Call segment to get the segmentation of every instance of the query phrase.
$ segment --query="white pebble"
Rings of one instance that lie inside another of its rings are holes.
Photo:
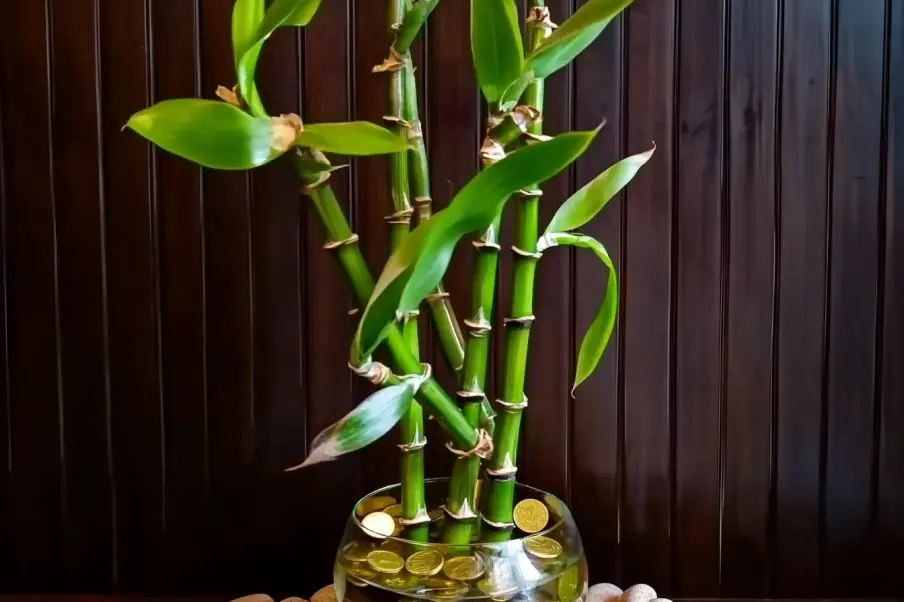
[[[655,598],[655,599],[650,602],[672,602],[672,600],[665,598]]]
[[[365,532],[372,537],[377,538],[385,538],[392,535],[396,526],[394,519],[388,514],[384,512],[373,512],[364,517],[361,524]]]
[[[622,597],[622,602],[650,602],[658,597],[654,589],[648,585],[644,584],[638,584],[626,589]]]
[[[623,593],[622,589],[611,583],[602,583],[591,586],[588,590],[584,600],[587,602],[618,602]]]

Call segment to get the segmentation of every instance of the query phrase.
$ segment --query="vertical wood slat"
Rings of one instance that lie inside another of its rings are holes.
[[[156,165],[160,295],[161,367],[166,466],[165,515],[167,558],[162,569],[179,589],[194,589],[196,576],[204,571],[202,564],[206,556],[200,545],[205,539],[203,501],[208,492],[207,439],[207,408],[205,370],[205,298],[203,208],[203,186],[199,167],[166,153],[159,153]],[[151,8],[155,103],[167,99],[200,95],[199,78],[197,3],[153,2]]]
[[[626,240],[621,278],[625,290],[622,308],[626,333],[624,356],[624,443],[625,463],[622,494],[622,580],[626,583],[647,582],[656,589],[665,591],[670,580],[669,532],[670,528],[670,381],[673,377],[670,368],[672,226],[674,155],[672,147],[674,90],[675,4],[647,0],[634,3],[627,18],[628,41],[627,152],[632,153],[648,148],[651,140],[656,141],[658,150],[644,171],[635,179],[627,193]]]
[[[578,390],[574,402],[571,490],[571,509],[579,525],[591,573],[591,582],[620,582],[618,544],[619,520],[619,411],[618,396],[622,357],[623,324],[618,323],[597,370]],[[595,142],[577,163],[575,169],[576,185],[581,186],[624,156],[623,98],[625,91],[625,17],[619,16],[604,30],[600,40],[577,58],[574,67],[575,77],[573,94],[575,102],[574,129],[586,130],[598,126],[602,118],[608,119]],[[598,258],[576,251],[574,267],[574,314],[572,327],[579,337],[592,320],[604,295],[607,275]],[[622,227],[625,210],[623,195],[617,195],[597,217],[580,230],[600,240],[607,249],[620,274],[623,261],[621,250],[623,244]]]
[[[573,250],[568,247],[549,249],[538,263],[534,294],[534,313],[537,318],[531,326],[531,350],[528,361],[525,393],[531,401],[523,419],[519,478],[565,499],[568,495],[571,399],[570,393],[573,380],[573,344],[571,340]],[[568,66],[547,78],[543,119],[544,134],[551,135],[572,130],[572,76],[573,66]],[[542,229],[552,217],[558,207],[570,195],[572,172],[570,168],[542,185],[543,193],[539,207],[539,223]],[[571,13],[571,0],[546,1],[552,17],[556,23],[564,22]],[[509,317],[510,300],[503,299],[496,313],[500,317]],[[497,347],[503,347],[504,335],[501,328],[494,331]],[[510,244],[502,242],[503,253],[512,254]],[[508,204],[509,211],[514,212],[515,197]],[[509,272],[499,277],[510,279]]]
[[[202,175],[203,229],[204,234],[205,342],[210,495],[204,501],[208,525],[202,553],[208,558],[197,580],[209,583],[215,579],[226,590],[243,591],[247,575],[243,568],[253,561],[252,553],[242,544],[252,532],[249,528],[248,492],[253,485],[252,467],[255,441],[253,379],[253,300],[251,286],[250,176],[244,173],[203,170]],[[211,99],[218,84],[231,87],[235,79],[231,43],[231,5],[217,0],[202,0],[198,10],[202,21],[198,24],[199,48],[201,59],[200,96]]]
[[[54,2],[49,3],[52,74],[53,173],[58,249],[58,277],[63,446],[66,505],[62,545],[65,589],[95,591],[104,587],[112,571],[111,484],[108,468],[107,393],[105,378],[107,366],[102,231],[101,154],[98,137],[97,58],[95,54],[95,1],[81,0],[77,2]]]
[[[724,127],[725,22],[726,3],[721,0],[681,4],[677,115],[679,131],[675,153],[678,173],[675,206],[677,217],[676,299],[676,339],[674,476],[673,595],[717,596],[720,589],[720,466],[721,372],[718,359],[723,341],[722,323],[723,261],[723,171],[727,133]]]
[[[307,272],[307,302],[305,339],[309,356],[317,362],[308,372],[306,399],[308,403],[309,439],[351,410],[358,400],[353,379],[357,377],[347,368],[348,348],[360,313],[350,317],[347,312],[353,307],[360,308],[360,304],[352,299],[349,286],[331,253],[321,248],[326,236],[308,199],[302,196],[303,236],[302,258]],[[351,56],[349,26],[355,2],[323,3],[316,25],[305,31],[303,117],[309,122],[346,121],[351,118],[349,69]],[[347,517],[346,512],[362,494],[360,458],[350,457],[295,473],[292,478],[300,481],[302,490],[317,491],[318,505],[344,510],[320,516],[305,527],[305,537],[318,541],[335,543]],[[349,216],[353,201],[351,184],[353,176],[347,169],[332,173],[330,183],[339,201]],[[333,558],[329,552],[310,559],[311,573],[330,575]],[[313,583],[306,591],[313,591],[319,584]],[[329,488],[318,485],[326,482],[333,483]]]
[[[826,230],[827,132],[830,76],[831,4],[820,0],[785,1],[781,86],[780,195],[782,202],[780,214],[778,274],[778,311],[776,361],[777,415],[775,538],[771,563],[774,596],[798,596],[818,591],[820,547],[819,505],[822,398],[826,277]]]
[[[874,530],[876,534],[875,554],[879,595],[892,596],[904,590],[904,573],[899,569],[904,563],[904,520],[900,511],[904,504],[904,445],[900,435],[904,430],[904,380],[900,366],[904,364],[904,321],[897,308],[904,307],[904,6],[890,1],[889,48],[890,53],[886,69],[889,80],[886,88],[888,113],[886,125],[885,192],[885,213],[884,217],[885,237],[884,309],[881,387],[880,444],[877,471],[878,481]]]
[[[57,258],[53,172],[52,100],[49,85],[51,78],[50,16],[45,1],[2,6],[0,33],[4,41],[0,87],[5,107],[4,135],[8,145],[14,143],[21,149],[4,157],[5,188],[10,199],[6,208],[7,258],[6,269],[9,321],[7,331],[12,470],[9,475],[9,542],[16,542],[9,554],[11,560],[9,589],[27,590],[38,587],[50,592],[63,587],[62,551],[58,543],[63,532],[66,506],[63,490],[64,469],[59,364]]]
[[[114,450],[113,469],[117,503],[116,536],[118,572],[112,585],[137,590],[151,590],[159,580],[153,568],[163,549],[163,508],[165,464],[163,454],[164,427],[161,410],[161,386],[159,380],[159,297],[156,264],[156,201],[152,151],[136,136],[119,132],[118,124],[124,124],[135,110],[152,102],[151,41],[146,0],[131,0],[115,3],[100,2],[101,93],[104,155],[105,213],[107,256],[112,446]]]
[[[726,331],[726,396],[724,473],[724,521],[722,527],[722,548],[723,592],[733,596],[743,592],[759,597],[768,595],[768,539],[771,477],[770,468],[772,430],[772,352],[776,207],[779,200],[775,198],[776,51],[779,3],[763,3],[756,0],[736,0],[731,4],[728,61],[729,90],[728,195],[727,269],[728,273]]]
[[[9,521],[10,513],[9,501],[11,496],[10,474],[12,470],[10,404],[8,343],[7,278],[7,250],[6,211],[8,199],[6,189],[6,148],[4,132],[3,89],[0,85],[0,330],[0,406],[0,541],[8,542],[11,525]],[[10,569],[11,563],[10,558],[12,551],[9,545],[0,545],[0,575],[0,580],[13,581]]]
[[[876,298],[878,282],[878,221],[882,109],[883,54],[885,6],[883,2],[862,3],[839,0],[838,14],[836,111],[834,124],[833,177],[831,184],[831,224],[828,363],[828,426],[825,504],[825,547],[824,593],[831,596],[854,595],[871,586],[865,580],[870,573],[869,531],[873,461],[873,430],[876,318]]]

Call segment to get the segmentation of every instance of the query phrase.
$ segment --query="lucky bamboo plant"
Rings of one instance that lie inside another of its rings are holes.
[[[410,48],[439,0],[386,0],[388,51],[372,72],[386,82],[385,126],[363,122],[311,124],[294,114],[270,116],[255,85],[255,69],[263,46],[276,28],[308,26],[322,0],[236,0],[231,27],[237,85],[216,90],[220,100],[180,99],[163,101],[133,115],[127,126],[165,150],[208,168],[245,171],[279,159],[296,174],[304,200],[312,205],[327,235],[324,248],[334,254],[363,310],[351,348],[349,367],[380,388],[346,416],[315,437],[303,467],[363,448],[399,425],[401,518],[411,539],[424,540],[429,519],[424,497],[424,409],[439,423],[448,439],[445,444],[454,457],[444,509],[447,518],[442,539],[448,543],[468,543],[478,517],[482,522],[481,536],[488,541],[504,540],[511,531],[519,427],[528,399],[525,393],[530,328],[535,319],[533,305],[535,266],[552,246],[567,245],[591,250],[609,271],[603,300],[581,344],[577,357],[575,388],[595,369],[614,329],[618,300],[616,271],[602,243],[573,231],[590,221],[651,157],[653,150],[631,156],[610,167],[562,203],[542,232],[537,207],[543,200],[540,185],[576,160],[592,142],[598,130],[547,135],[542,132],[545,78],[572,62],[632,0],[589,0],[557,27],[542,0],[528,0],[528,13],[519,19],[517,0],[470,0],[471,46],[474,70],[487,105],[486,137],[478,153],[483,166],[442,211],[432,212],[427,151],[418,114],[417,88]],[[327,155],[385,155],[393,205],[386,210],[392,249],[381,274],[374,281],[329,181],[334,167]],[[503,321],[505,366],[495,398],[486,391],[489,344],[493,331],[501,219],[506,209],[515,213],[511,304]],[[460,325],[441,282],[456,245],[470,235],[476,252],[468,317]],[[420,360],[418,333],[421,307],[427,308],[446,361],[458,378],[458,390],[449,395],[433,378],[431,366]],[[371,358],[380,347],[389,359],[385,364]],[[477,489],[480,478],[485,484],[478,509]]]

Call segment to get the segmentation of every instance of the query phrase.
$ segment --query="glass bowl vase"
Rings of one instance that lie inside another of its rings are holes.
[[[524,533],[516,527],[506,541],[487,541],[489,528],[478,518],[470,522],[469,543],[444,543],[444,529],[449,521],[441,507],[448,489],[448,479],[431,479],[426,482],[425,497],[431,520],[429,525],[421,525],[417,537],[398,520],[401,489],[397,484],[374,492],[359,501],[347,522],[334,565],[334,587],[339,602],[402,602],[406,600],[432,600],[442,602],[489,599],[495,602],[574,602],[584,596],[587,586],[587,568],[581,539],[572,516],[563,502],[551,494],[520,484],[515,485],[515,503],[529,499],[540,501],[550,514],[546,526],[536,533]],[[395,517],[395,530],[392,535],[384,536],[364,527],[364,517],[373,512],[383,512]],[[459,526],[457,542],[462,540]]]

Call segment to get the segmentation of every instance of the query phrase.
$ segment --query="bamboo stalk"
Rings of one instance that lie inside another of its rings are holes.
[[[314,151],[307,157],[301,151],[290,154],[291,164],[307,195],[309,196],[330,241],[324,246],[334,252],[351,285],[353,292],[359,303],[366,304],[373,293],[374,282],[357,242],[357,236],[352,232],[344,213],[328,183],[330,164],[323,155]],[[480,441],[478,433],[470,425],[456,405],[445,393],[432,376],[423,383],[416,397],[457,445],[464,449],[473,449]],[[412,353],[399,328],[395,327],[390,328],[383,343],[392,358],[395,369],[404,374],[419,374],[425,369]]]
[[[488,484],[482,515],[485,524],[491,527],[484,535],[485,540],[496,541],[507,539],[511,530],[518,441],[522,412],[527,403],[524,388],[530,329],[533,319],[533,297],[536,262],[540,255],[537,251],[539,190],[524,190],[519,193],[516,208],[515,232],[512,303],[510,316],[504,320],[506,331],[505,367],[501,397],[497,402],[498,415],[494,453],[486,469]],[[536,48],[550,33],[553,26],[543,0],[529,0],[530,11],[528,26],[530,48]],[[523,103],[533,107],[542,115],[544,95],[544,81],[536,78],[524,92]],[[542,132],[542,117],[530,124],[529,133],[539,136]]]
[[[401,441],[399,446],[401,453],[400,470],[402,517],[409,524],[407,529],[409,538],[425,542],[429,534],[427,524],[429,520],[425,500],[424,469],[424,447],[427,442],[425,434],[423,408],[414,400],[400,422]],[[403,151],[389,157],[389,176],[394,213],[386,218],[389,225],[391,250],[395,250],[409,234],[411,218],[413,214],[409,188],[408,151]],[[404,109],[408,106],[407,93],[411,91],[407,85],[408,75],[413,72],[410,55],[391,52],[389,57],[396,61],[389,73],[388,97],[389,113],[385,118],[396,135],[408,143],[412,126]],[[418,327],[417,312],[408,312],[403,321],[403,336],[414,357],[419,357]],[[389,0],[388,21],[389,30],[392,34],[400,27],[406,13],[406,0]]]
[[[464,374],[458,396],[463,406],[463,413],[471,425],[476,427],[480,418],[481,403],[486,399],[485,387],[499,251],[498,235],[502,216],[497,216],[490,228],[473,244],[477,252],[472,287],[471,317],[464,322],[468,333],[466,345]],[[448,520],[443,534],[444,542],[451,544],[464,544],[469,542],[474,520],[478,516],[476,495],[480,458],[459,455],[454,462],[445,510]],[[505,156],[505,148],[525,132],[535,113],[522,105],[501,119],[488,133],[480,152],[481,161],[486,167]]]

